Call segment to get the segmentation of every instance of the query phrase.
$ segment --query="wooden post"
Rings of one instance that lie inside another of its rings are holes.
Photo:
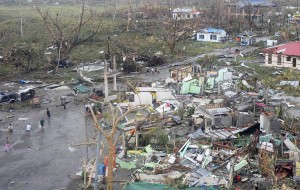
[[[221,86],[219,81],[218,84],[218,95],[221,95]]]
[[[233,185],[234,175],[234,169],[235,157],[232,157],[230,161],[230,171],[229,178],[231,187]]]

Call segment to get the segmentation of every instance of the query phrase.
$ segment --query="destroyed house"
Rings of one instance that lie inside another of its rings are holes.
[[[267,27],[268,25],[268,21],[269,17],[275,9],[276,5],[266,0],[240,0],[236,2],[233,2],[227,1],[226,9],[227,8],[228,15],[234,16],[243,19],[249,19],[249,15],[250,15],[252,23],[252,28],[258,28]]]
[[[134,106],[141,105],[153,105],[153,103],[159,102],[165,100],[174,100],[175,98],[173,95],[171,90],[163,88],[143,87],[137,87],[135,92],[129,92],[131,91],[121,93],[117,96],[119,96],[120,103],[118,104],[122,107],[125,107],[130,105]]]
[[[177,81],[181,81],[182,80],[190,74],[191,75],[195,75],[200,73],[201,71],[201,66],[197,65],[190,65],[192,66],[187,66],[178,68],[174,68],[170,69],[170,77]]]
[[[231,109],[226,107],[214,108],[207,109],[201,106],[197,106],[196,104],[195,109],[195,115],[200,115],[204,117],[205,123],[205,130],[206,132],[209,131],[219,128],[224,128],[233,126],[232,125],[232,116],[230,116]]]
[[[262,112],[260,116],[260,131],[265,132],[267,134],[278,133],[276,134],[280,133],[280,128],[282,125],[282,124],[277,118],[275,114],[271,112]]]
[[[197,9],[185,8],[175,8],[174,10],[173,8],[172,14],[172,18],[176,20],[193,19],[198,18],[200,15],[200,11],[196,10]]]

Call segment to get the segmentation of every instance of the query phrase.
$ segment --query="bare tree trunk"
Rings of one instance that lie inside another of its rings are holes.
[[[175,53],[175,49],[176,45],[174,44],[172,44],[168,47],[170,47],[170,51],[171,55],[174,55]]]
[[[59,64],[60,64],[61,54],[61,49],[63,41],[61,40],[58,51],[58,59],[57,64],[55,70],[55,72],[58,72]]]
[[[115,149],[114,151],[114,146],[112,137],[111,136],[107,139],[109,152],[108,157],[108,167],[107,184],[107,190],[112,190],[113,188],[113,176],[114,160],[115,160],[114,155]]]

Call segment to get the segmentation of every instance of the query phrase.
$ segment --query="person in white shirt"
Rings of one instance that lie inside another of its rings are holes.
[[[31,126],[29,123],[26,127],[26,134],[30,134]]]
[[[9,133],[13,132],[13,127],[10,123],[8,127],[8,132],[11,132]]]

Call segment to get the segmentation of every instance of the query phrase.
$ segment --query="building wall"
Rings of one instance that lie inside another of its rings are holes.
[[[173,11],[172,15],[173,19],[181,20],[188,19],[193,19],[198,17],[198,14],[190,13],[174,13]]]
[[[279,64],[278,60],[278,56],[277,54],[265,54],[265,66],[282,67],[289,68],[293,68],[300,69],[300,57],[292,56],[281,55],[281,61]],[[297,65],[293,65],[293,61],[295,58],[296,64]],[[271,55],[271,59],[269,62],[269,56]]]
[[[130,105],[134,106],[141,105],[152,105],[153,98],[151,92],[141,92],[137,94],[136,94],[132,92],[125,93],[128,95],[131,94],[134,96],[134,101],[131,101],[127,99],[127,102],[124,102],[118,104],[122,107],[125,107]]]
[[[270,133],[270,119],[269,117],[262,114],[260,116],[260,131],[265,131],[267,135],[268,134]]]
[[[176,69],[171,70],[170,75],[170,77],[173,77],[171,78],[175,77],[174,80],[181,80],[188,76],[188,74],[192,73],[193,68],[190,66],[186,66],[188,67],[178,68],[180,69],[174,68]]]
[[[222,37],[225,37],[226,35],[225,33],[225,35],[221,33],[221,34],[205,33],[197,33],[197,34],[196,38],[198,42],[199,41],[214,42],[220,42]],[[216,35],[216,40],[211,40],[211,35]],[[204,35],[204,39],[200,39],[201,34],[202,35]]]
[[[230,116],[224,116],[226,117],[222,116],[219,116],[215,117],[215,127],[218,128],[224,128],[231,127],[232,125],[232,117]]]

